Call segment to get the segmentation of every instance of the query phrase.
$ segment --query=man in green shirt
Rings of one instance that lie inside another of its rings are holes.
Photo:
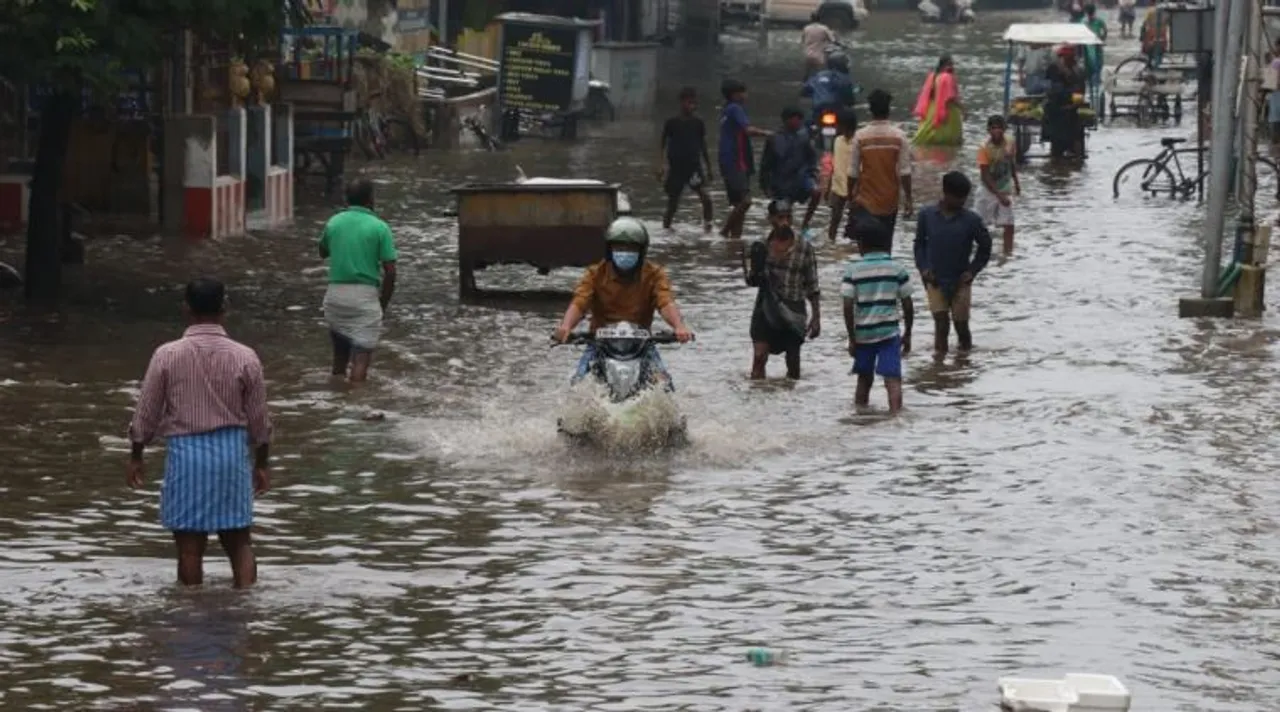
[[[390,227],[374,213],[373,184],[362,178],[347,187],[348,208],[330,218],[325,227],[319,245],[320,258],[329,260],[329,285],[323,303],[325,317],[330,329],[334,352],[332,374],[341,376],[349,374],[351,383],[366,381],[373,351],[379,341],[383,317],[395,288],[397,253]]]

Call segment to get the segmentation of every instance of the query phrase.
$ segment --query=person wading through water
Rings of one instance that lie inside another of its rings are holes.
[[[820,333],[820,288],[817,273],[816,255],[812,245],[796,236],[790,225],[791,206],[787,201],[775,200],[769,204],[771,231],[766,239],[752,244],[745,269],[747,285],[759,287],[750,324],[750,334],[754,349],[751,376],[754,380],[764,379],[770,354],[785,354],[787,378],[800,379],[800,350],[806,338],[817,338]],[[812,309],[812,316],[806,316],[806,299]]]
[[[722,94],[726,103],[720,114],[718,154],[721,174],[731,208],[721,232],[722,237],[740,239],[743,231],[745,216],[751,205],[750,194],[750,178],[755,173],[754,154],[749,140],[751,136],[768,137],[771,133],[751,125],[744,106],[747,94],[745,84],[730,78],[722,83]]]
[[[132,447],[127,472],[127,485],[137,490],[145,481],[144,451],[157,437],[166,439],[165,467],[160,494],[160,520],[173,533],[178,555],[178,580],[185,586],[201,585],[208,533],[215,531],[229,560],[236,588],[250,587],[257,579],[256,562],[251,543],[253,499],[269,490],[269,443],[272,435],[262,366],[254,350],[231,339],[222,326],[225,313],[225,287],[215,279],[196,279],[186,286],[185,311],[190,325],[181,338],[156,348],[145,374],[129,432]],[[252,462],[249,445],[255,445]]]
[[[892,237],[901,205],[903,215],[910,216],[913,210],[911,147],[905,133],[889,121],[892,96],[887,92],[877,88],[868,98],[868,107],[873,120],[855,132],[852,143],[851,167],[847,189],[853,206],[845,235],[856,241],[853,230],[857,222],[870,219],[882,223]]]
[[[366,381],[373,352],[379,341],[384,315],[395,289],[397,253],[390,227],[374,213],[374,188],[370,181],[362,178],[350,184],[347,190],[348,208],[329,219],[319,242],[319,257],[329,260],[329,285],[322,303],[333,346],[332,374],[338,376],[346,375],[350,366],[349,382],[356,383]]]
[[[810,136],[804,127],[804,113],[797,108],[788,107],[780,114],[784,125],[766,141],[762,154],[760,177],[761,188],[772,200],[784,200],[807,206],[801,228],[802,237],[809,242],[812,238],[809,227],[821,197],[821,193],[818,182],[819,158]]]
[[[968,352],[974,347],[969,326],[972,283],[989,261],[993,242],[980,216],[964,207],[972,189],[972,184],[963,173],[953,171],[944,175],[942,181],[942,200],[920,211],[914,245],[915,262],[925,286],[929,309],[935,321],[935,356],[947,354],[950,325],[954,322],[961,352]]]
[[[826,63],[826,49],[839,41],[832,30],[828,26],[821,22],[819,14],[815,11],[811,14],[809,23],[802,29],[801,38],[805,55],[805,66],[804,79],[808,79],[812,75],[821,71]]]
[[[1020,182],[1018,177],[1016,146],[1013,138],[1005,135],[1006,121],[1003,115],[993,115],[988,120],[989,140],[980,146],[977,157],[982,187],[975,209],[988,226],[999,227],[1003,234],[1002,246],[1004,255],[1008,256],[1013,250],[1015,226],[1013,199],[1020,195]]]
[[[889,255],[893,234],[882,222],[864,219],[854,223],[853,233],[861,256],[846,261],[841,289],[844,319],[848,336],[848,352],[854,359],[853,372],[857,377],[854,405],[867,406],[875,376],[879,375],[885,383],[890,411],[896,413],[902,408],[902,357],[910,353],[914,316],[912,287],[908,270]]]
[[[663,219],[663,227],[670,230],[681,196],[685,190],[691,190],[697,194],[701,203],[705,233],[713,230],[713,207],[706,183],[713,176],[707,148],[705,122],[696,114],[697,100],[696,89],[686,86],[679,94],[680,114],[667,120],[664,126],[660,146],[661,155],[660,160],[659,181],[663,183],[668,200]]]
[[[840,134],[834,142],[832,154],[832,170],[828,191],[831,214],[828,230],[828,238],[833,244],[839,233],[840,226],[851,196],[850,189],[853,185],[852,177],[853,173],[853,141],[858,129],[857,115],[853,109],[845,109],[838,114],[838,123]]]

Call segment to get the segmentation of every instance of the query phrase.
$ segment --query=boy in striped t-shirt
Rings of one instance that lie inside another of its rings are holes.
[[[901,356],[910,352],[914,315],[911,280],[908,270],[889,255],[893,235],[880,221],[864,220],[856,224],[853,231],[862,257],[849,259],[845,267],[841,290],[844,318],[849,338],[849,353],[854,359],[853,373],[858,376],[855,397],[855,405],[867,405],[876,373],[884,379],[891,413],[902,408],[902,383]],[[900,329],[900,321],[905,323],[905,328]]]

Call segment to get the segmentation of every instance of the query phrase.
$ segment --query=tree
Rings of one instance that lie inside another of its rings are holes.
[[[40,108],[41,122],[29,199],[25,283],[28,300],[55,300],[61,287],[60,222],[59,195],[72,123],[81,108],[85,89],[103,97],[119,87],[124,70],[148,70],[158,66],[174,43],[165,41],[188,29],[206,38],[232,42],[243,54],[271,46],[285,23],[303,24],[308,19],[301,0],[0,0],[0,77],[19,85],[47,87],[50,91]]]

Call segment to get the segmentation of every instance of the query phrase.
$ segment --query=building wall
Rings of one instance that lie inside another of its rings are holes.
[[[438,8],[436,3],[431,0],[398,0],[396,7],[396,22],[393,28],[393,38],[391,42],[396,51],[408,54],[416,54],[424,51],[432,45]]]
[[[305,0],[315,24],[332,25],[365,32],[393,45],[396,38],[394,30],[397,20],[396,1],[392,0]]]

